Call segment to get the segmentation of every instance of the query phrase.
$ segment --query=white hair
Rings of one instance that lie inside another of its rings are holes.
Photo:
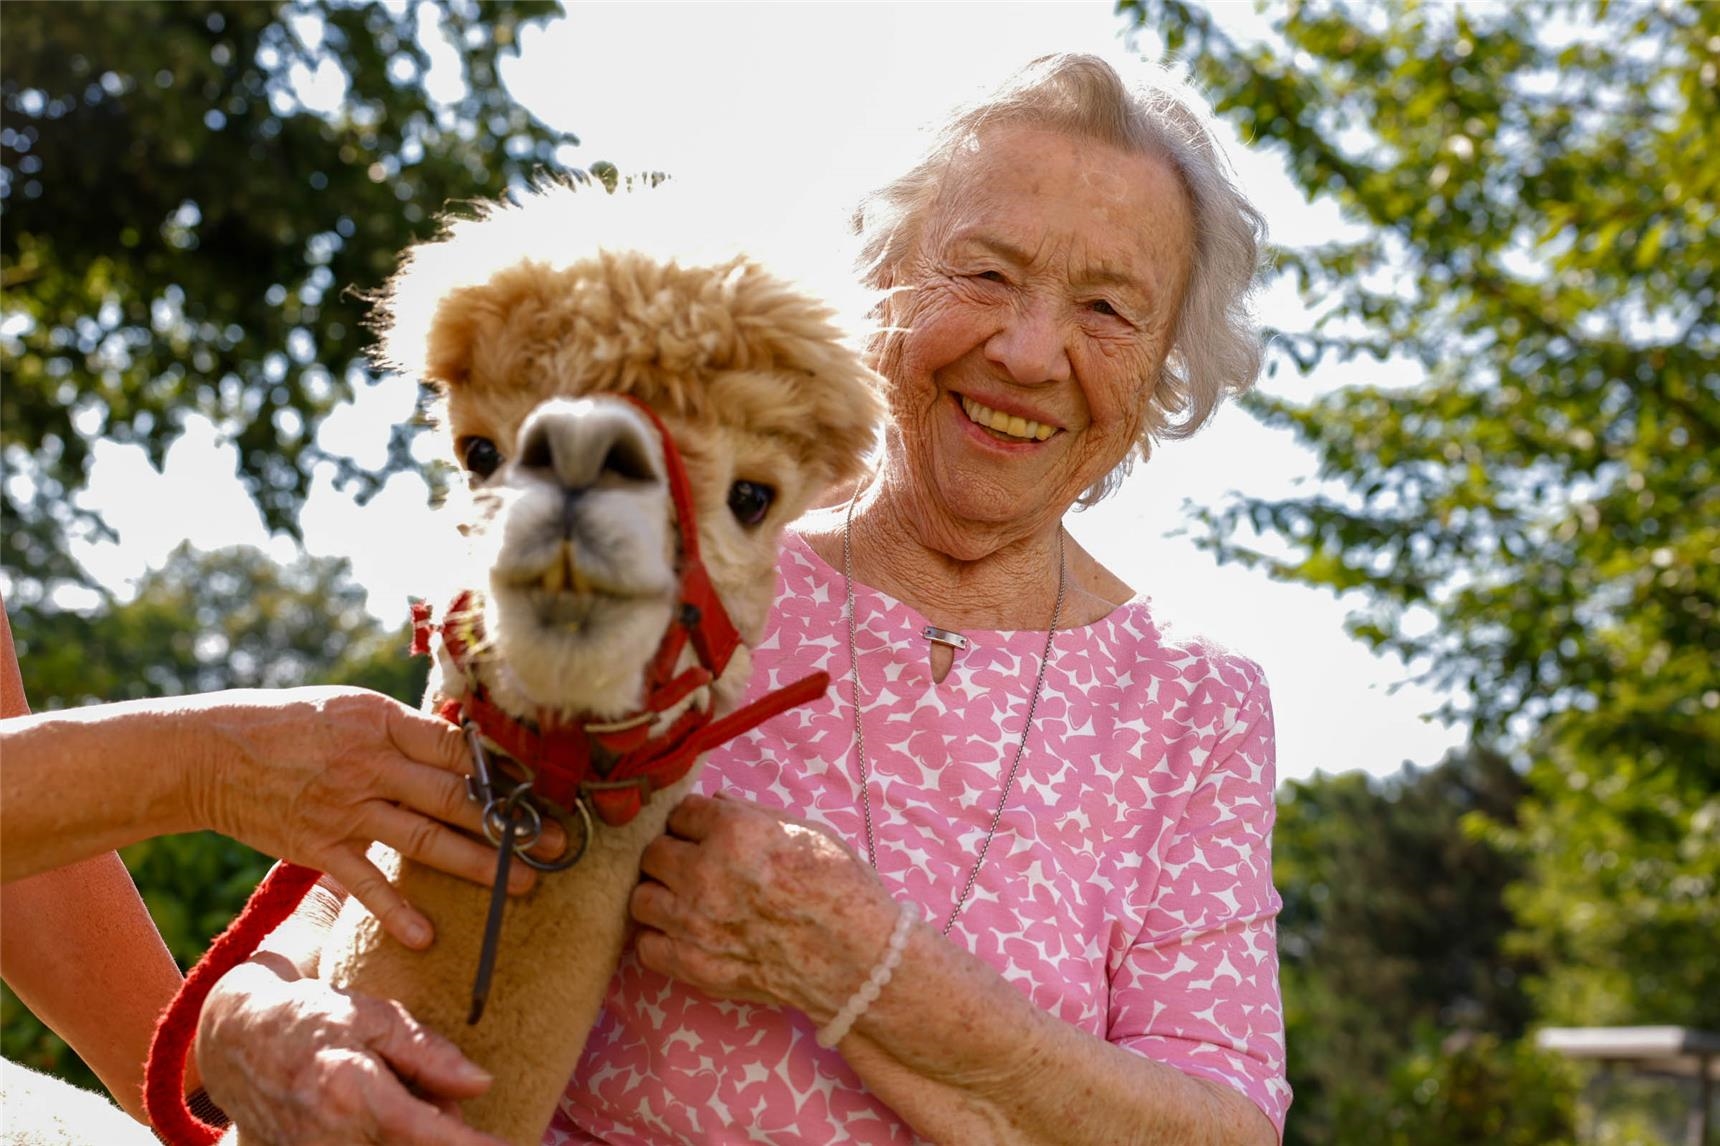
[[[956,155],[987,127],[1008,124],[1045,128],[1167,160],[1182,182],[1194,217],[1195,247],[1190,275],[1167,362],[1151,388],[1138,441],[1121,462],[1077,501],[1083,508],[1101,501],[1120,485],[1137,455],[1146,458],[1154,439],[1188,437],[1206,423],[1224,397],[1241,395],[1253,385],[1262,365],[1263,346],[1249,303],[1259,273],[1266,228],[1263,217],[1238,188],[1210,126],[1210,116],[1198,95],[1158,67],[1133,89],[1106,60],[1086,54],[1055,54],[1035,59],[983,100],[957,109],[936,129],[932,145],[911,169],[864,198],[852,218],[860,242],[859,271],[867,287],[888,290],[893,272],[915,249],[925,217]]]

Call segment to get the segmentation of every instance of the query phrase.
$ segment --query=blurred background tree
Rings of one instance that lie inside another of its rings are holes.
[[[1274,850],[1275,875],[1285,902],[1279,925],[1282,982],[1296,1112],[1288,1141],[1348,1142],[1339,1132],[1381,1117],[1379,1086],[1435,1032],[1460,1029],[1511,1039],[1521,1035],[1531,1014],[1523,977],[1534,965],[1503,948],[1512,920],[1502,898],[1505,887],[1522,873],[1523,863],[1464,827],[1477,814],[1511,824],[1524,793],[1524,781],[1499,754],[1475,750],[1452,755],[1436,766],[1377,781],[1359,772],[1287,782],[1281,787]]]
[[[271,530],[293,533],[314,465],[329,461],[360,495],[380,477],[316,446],[316,430],[327,412],[367,382],[367,298],[447,203],[504,193],[555,162],[572,137],[550,129],[512,100],[498,73],[501,56],[515,52],[521,27],[561,13],[549,0],[437,0],[414,3],[143,1],[126,4],[17,0],[8,4],[0,56],[0,197],[7,223],[0,235],[0,364],[7,381],[0,403],[0,451],[8,477],[0,493],[7,528],[0,548],[21,630],[58,585],[86,579],[66,549],[67,534],[101,532],[101,522],[77,503],[96,438],[141,444],[157,466],[191,415],[206,416],[239,451],[239,477]],[[446,40],[460,76],[440,76],[432,94],[430,45]],[[403,435],[391,455],[403,460]]]
[[[1524,962],[1536,1022],[1720,1024],[1720,688],[1720,307],[1715,306],[1720,239],[1720,6],[1586,3],[1389,7],[1311,0],[1269,10],[1270,34],[1246,43],[1225,35],[1206,10],[1175,0],[1122,0],[1119,13],[1162,39],[1245,138],[1278,151],[1306,194],[1336,202],[1360,237],[1338,244],[1278,250],[1279,273],[1293,278],[1315,320],[1311,331],[1278,335],[1276,358],[1317,379],[1322,362],[1368,356],[1418,370],[1417,384],[1340,388],[1306,402],[1257,397],[1255,415],[1294,434],[1318,459],[1320,483],[1310,494],[1277,500],[1241,497],[1204,515],[1213,549],[1292,581],[1362,594],[1351,631],[1465,698],[1443,715],[1468,722],[1477,750],[1506,754],[1526,782],[1514,821],[1484,806],[1469,828],[1521,870],[1505,895],[1514,921],[1501,965]],[[1342,846],[1368,797],[1333,780],[1319,798],[1355,802],[1317,846]],[[1316,1084],[1290,1124],[1330,1125],[1335,1113]],[[1305,1025],[1290,1049],[1328,1070],[1321,1037]],[[1385,1093],[1392,1084],[1375,1059],[1355,1084]],[[1291,834],[1308,828],[1294,785],[1284,815]],[[1504,1140],[1448,1137],[1429,1121],[1414,1142]],[[1289,950],[1291,1010],[1304,973]],[[1307,891],[1294,868],[1281,875],[1288,896]],[[1538,1069],[1507,1047],[1499,1062]]]

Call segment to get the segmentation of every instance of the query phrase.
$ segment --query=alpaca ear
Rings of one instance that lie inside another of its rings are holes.
[[[426,382],[442,393],[466,383],[470,377],[479,324],[475,310],[463,296],[473,293],[469,289],[455,291],[438,302],[426,334],[423,377]]]

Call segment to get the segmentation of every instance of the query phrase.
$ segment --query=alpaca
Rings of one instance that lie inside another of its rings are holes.
[[[322,947],[321,977],[346,988],[399,1001],[495,1076],[490,1092],[464,1107],[468,1123],[519,1144],[537,1142],[579,1057],[623,948],[640,855],[694,779],[690,771],[655,791],[618,780],[636,739],[678,735],[685,713],[730,714],[744,693],[751,654],[772,599],[779,532],[831,485],[856,475],[880,411],[876,378],[843,341],[828,309],[741,255],[699,260],[662,248],[664,191],[616,194],[556,189],[449,224],[441,238],[413,249],[383,297],[382,342],[390,363],[434,388],[442,442],[469,477],[461,524],[473,555],[464,593],[440,620],[428,703],[452,718],[477,719],[498,773],[525,738],[540,750],[581,721],[598,746],[577,751],[622,762],[583,786],[540,767],[537,802],[566,822],[577,861],[506,904],[487,1009],[475,1024],[467,1013],[491,896],[484,890],[392,855],[382,865],[407,898],[433,919],[437,941],[422,953],[394,944],[356,900],[346,903]],[[714,599],[687,574],[690,550],[700,556]],[[677,499],[674,472],[684,463],[685,492]],[[711,743],[695,732],[681,755]]]

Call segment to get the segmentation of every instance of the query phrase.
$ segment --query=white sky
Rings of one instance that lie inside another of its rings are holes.
[[[573,163],[613,162],[624,171],[663,170],[710,200],[712,220],[798,247],[803,258],[837,257],[844,209],[874,176],[913,151],[916,127],[1035,55],[1055,50],[1089,50],[1124,62],[1123,23],[1104,0],[1077,3],[897,4],[570,4],[569,18],[525,36],[521,58],[503,71],[511,91],[547,121],[581,136]],[[1221,567],[1184,537],[1183,503],[1215,504],[1230,490],[1280,497],[1313,475],[1312,459],[1287,438],[1230,409],[1194,440],[1162,446],[1109,503],[1069,518],[1074,535],[1181,627],[1201,630],[1261,662],[1272,684],[1278,723],[1280,779],[1358,768],[1375,773],[1393,772],[1406,760],[1429,765],[1461,736],[1421,718],[1439,699],[1418,687],[1393,688],[1407,673],[1343,634],[1345,607],[1328,594],[1280,584],[1236,566]],[[248,542],[290,559],[290,545],[266,538],[256,512],[234,479],[235,454],[201,423],[170,451],[164,474],[151,469],[140,450],[101,442],[87,498],[120,532],[120,545],[82,545],[75,552],[105,584],[122,589],[186,536],[204,548]],[[401,474],[362,511],[321,479],[302,515],[307,547],[315,554],[348,556],[375,612],[390,622],[403,617],[406,596],[424,591],[444,528],[430,522],[421,480]],[[1303,244],[1335,236],[1343,226],[1330,204],[1309,205],[1284,176],[1277,158],[1232,146],[1239,177],[1280,241]],[[411,413],[411,387],[383,384],[329,418],[320,439],[331,448],[379,465],[391,423]],[[1296,398],[1370,376],[1361,368],[1308,381],[1287,373],[1262,384]],[[1291,328],[1304,322],[1294,295],[1280,290],[1262,302],[1270,321]],[[1223,11],[1226,20],[1251,20],[1245,5]]]

